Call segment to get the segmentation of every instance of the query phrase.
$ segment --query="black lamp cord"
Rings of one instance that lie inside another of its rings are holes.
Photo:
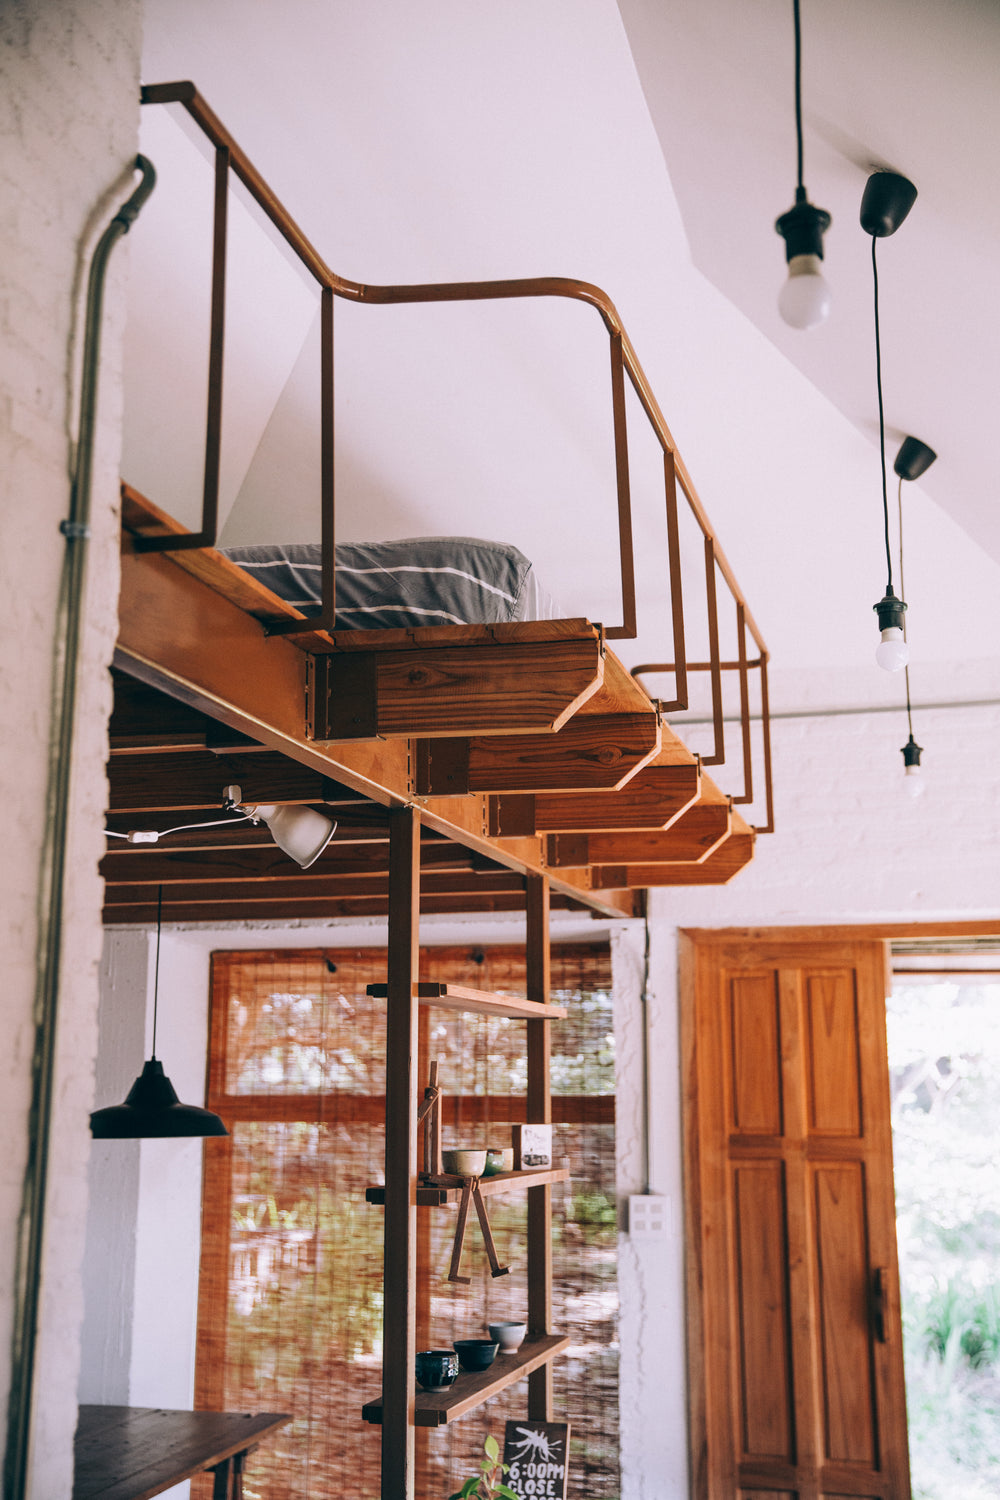
[[[154,1004],[152,1038],[151,1055],[151,1060],[155,1060],[156,1033],[157,1029],[158,991],[162,907],[163,887],[161,883],[158,888],[157,911],[157,932],[154,974]]]
[[[872,235],[872,261],[874,300],[874,314],[877,388],[879,416],[879,439],[882,481],[882,490],[884,521],[884,534],[887,569],[887,594],[891,595],[893,591],[892,563],[889,530],[889,515],[887,495],[887,478],[885,454],[885,432],[881,364],[878,276],[876,251],[877,237]]]
[[[801,33],[799,0],[793,0],[793,15],[795,62],[795,108],[797,151],[797,202],[800,196],[804,197],[803,172],[803,140],[801,94]]]
[[[899,570],[901,594],[905,599],[904,564],[903,533],[903,516],[901,499],[903,478],[899,475],[897,500],[898,512],[899,540]],[[908,664],[904,667],[906,690],[906,703],[909,733],[912,739],[913,734],[910,689],[909,670]],[[906,625],[906,617],[904,612],[902,629],[904,642],[907,638]]]

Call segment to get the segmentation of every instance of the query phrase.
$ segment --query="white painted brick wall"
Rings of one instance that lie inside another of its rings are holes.
[[[781,720],[772,725],[777,832],[759,839],[753,864],[724,888],[661,890],[651,896],[651,1189],[682,1202],[677,967],[677,928],[1000,918],[1000,711],[1000,706],[914,712],[915,736],[923,748],[924,795],[914,802],[905,795],[900,747],[907,739],[906,713]],[[683,1243],[636,1246],[623,1237],[620,1249],[623,1500],[688,1500],[684,1338]],[[643,1190],[643,1164],[637,1107],[642,1081],[642,1035],[638,1015],[642,933],[632,928],[613,935],[616,993],[619,1193]],[[918,702],[920,678],[917,662],[912,673]],[[887,698],[896,686],[887,679]]]
[[[65,544],[57,527],[68,511],[71,446],[78,404],[77,367],[87,269],[97,237],[131,186],[137,135],[141,0],[4,0],[0,8],[0,514],[0,593],[4,601],[0,642],[0,781],[4,810],[3,859],[0,863],[4,1046],[0,1059],[0,1287],[0,1406],[7,1407],[13,1262],[26,1144],[39,905],[44,899],[39,861],[45,825],[55,625]],[[75,747],[67,907],[37,1386],[39,1393],[31,1495],[40,1500],[69,1495],[81,1316],[80,1274],[95,1041],[101,893],[96,867],[100,856],[109,686],[106,669],[115,636],[117,581],[117,484],[120,444],[122,297],[128,242],[114,253],[107,290],[86,611]]]

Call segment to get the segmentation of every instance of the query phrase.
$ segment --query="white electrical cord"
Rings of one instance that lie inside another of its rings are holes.
[[[234,825],[246,821],[256,821],[252,814],[245,814],[239,817],[182,825],[161,831],[151,830],[133,830],[123,834],[113,830],[105,830],[106,837],[123,839],[133,844],[154,844],[167,835],[183,831],[220,826]]]

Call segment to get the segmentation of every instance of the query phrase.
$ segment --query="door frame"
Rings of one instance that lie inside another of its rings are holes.
[[[708,947],[743,940],[756,946],[810,944],[880,940],[886,944],[886,968],[891,967],[888,946],[893,940],[912,939],[943,940],[1000,936],[1000,918],[973,920],[818,924],[766,927],[687,928],[678,929],[678,986],[680,1013],[682,1143],[684,1186],[684,1231],[689,1450],[689,1492],[694,1500],[715,1500],[711,1487],[713,1465],[708,1450],[710,1422],[706,1373],[705,1271],[702,1236],[703,1212],[701,1197],[703,1139],[699,1101],[695,994],[699,953]]]

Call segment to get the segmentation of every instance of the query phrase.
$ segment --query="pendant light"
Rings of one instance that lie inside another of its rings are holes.
[[[894,471],[898,477],[899,572],[901,592],[905,592],[904,581],[904,564],[902,487],[904,479],[912,482],[925,472],[936,459],[936,453],[918,439],[906,436],[894,461]],[[906,705],[909,736],[907,743],[901,749],[904,765],[905,789],[913,799],[922,794],[924,785],[921,775],[921,756],[924,750],[915,740],[913,729],[909,669],[905,665]],[[904,642],[906,633],[904,615],[903,620]]]
[[[797,183],[794,206],[776,221],[775,228],[785,241],[788,277],[779,294],[778,307],[785,322],[797,330],[815,327],[828,316],[831,300],[829,287],[822,275],[823,235],[831,222],[831,214],[809,203],[803,180],[803,142],[801,96],[801,34],[799,0],[793,0],[793,13],[795,52],[795,110],[797,149]]]
[[[876,248],[878,239],[892,235],[906,217],[917,195],[917,190],[909,180],[896,173],[880,171],[869,176],[863,196],[860,215],[861,227],[872,237],[872,260],[877,393],[879,416],[879,438],[887,579],[885,595],[873,607],[877,615],[881,639],[875,653],[877,664],[887,671],[897,671],[906,666],[909,654],[904,631],[905,602],[896,596],[893,587],[886,475],[884,406],[882,389],[878,275]]]
[[[158,1000],[158,987],[162,909],[162,885],[158,887],[156,956],[155,961],[153,1031],[151,1054],[123,1103],[94,1111],[89,1118],[93,1139],[118,1139],[223,1136],[230,1134],[218,1115],[202,1107],[182,1104],[155,1053]]]

